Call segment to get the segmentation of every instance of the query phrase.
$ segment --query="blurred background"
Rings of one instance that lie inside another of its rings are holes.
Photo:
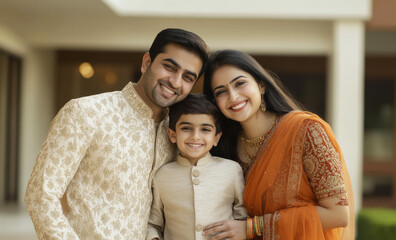
[[[37,155],[46,136],[51,121],[59,109],[70,99],[103,92],[121,90],[128,82],[138,79],[142,56],[148,49],[157,33],[165,28],[172,27],[182,28],[196,33],[204,39],[212,51],[229,48],[244,51],[252,55],[266,68],[276,73],[297,98],[311,111],[316,113],[330,123],[344,152],[354,188],[357,214],[365,209],[377,208],[396,209],[395,103],[396,79],[396,1],[392,0],[244,0],[202,0],[198,1],[176,0],[71,0],[65,1],[43,0],[0,0],[0,240],[37,239],[23,201],[25,189]],[[195,87],[194,92],[202,91],[202,80]]]

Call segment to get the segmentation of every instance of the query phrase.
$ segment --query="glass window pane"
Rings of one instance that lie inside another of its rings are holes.
[[[365,174],[363,178],[363,196],[364,198],[377,197],[392,197],[393,193],[393,192],[392,176],[375,175],[371,175]]]
[[[387,79],[367,79],[365,85],[365,113],[364,136],[364,156],[366,161],[381,161],[383,162],[392,161],[394,154],[394,108],[395,110],[394,101],[394,92],[395,88],[393,78]]]

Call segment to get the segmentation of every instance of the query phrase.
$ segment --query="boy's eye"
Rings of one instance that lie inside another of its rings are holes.
[[[213,131],[209,128],[203,128],[202,131],[206,132],[210,132]]]
[[[182,127],[181,130],[184,131],[189,131],[192,129],[189,127]]]

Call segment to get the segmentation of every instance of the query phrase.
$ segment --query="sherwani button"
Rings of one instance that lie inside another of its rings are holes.
[[[203,229],[202,225],[199,224],[195,226],[197,227],[195,228],[197,232],[201,232]]]
[[[200,183],[199,179],[198,178],[194,178],[193,181],[194,186],[195,185],[199,185]]]
[[[200,174],[199,170],[195,169],[194,171],[193,169],[193,175],[194,177],[198,177]]]

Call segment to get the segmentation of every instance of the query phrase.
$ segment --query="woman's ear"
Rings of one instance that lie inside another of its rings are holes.
[[[151,58],[149,53],[147,51],[143,56],[141,68],[141,72],[144,73],[145,73],[150,66],[151,64]]]
[[[176,132],[169,128],[168,127],[167,132],[168,136],[170,140],[172,143],[176,143]]]
[[[259,87],[261,95],[264,95],[265,93],[266,87],[264,83],[262,82],[261,82],[257,85],[259,85]]]
[[[215,137],[213,145],[216,146],[217,146],[220,139],[222,135],[222,132],[220,132],[216,134]]]

